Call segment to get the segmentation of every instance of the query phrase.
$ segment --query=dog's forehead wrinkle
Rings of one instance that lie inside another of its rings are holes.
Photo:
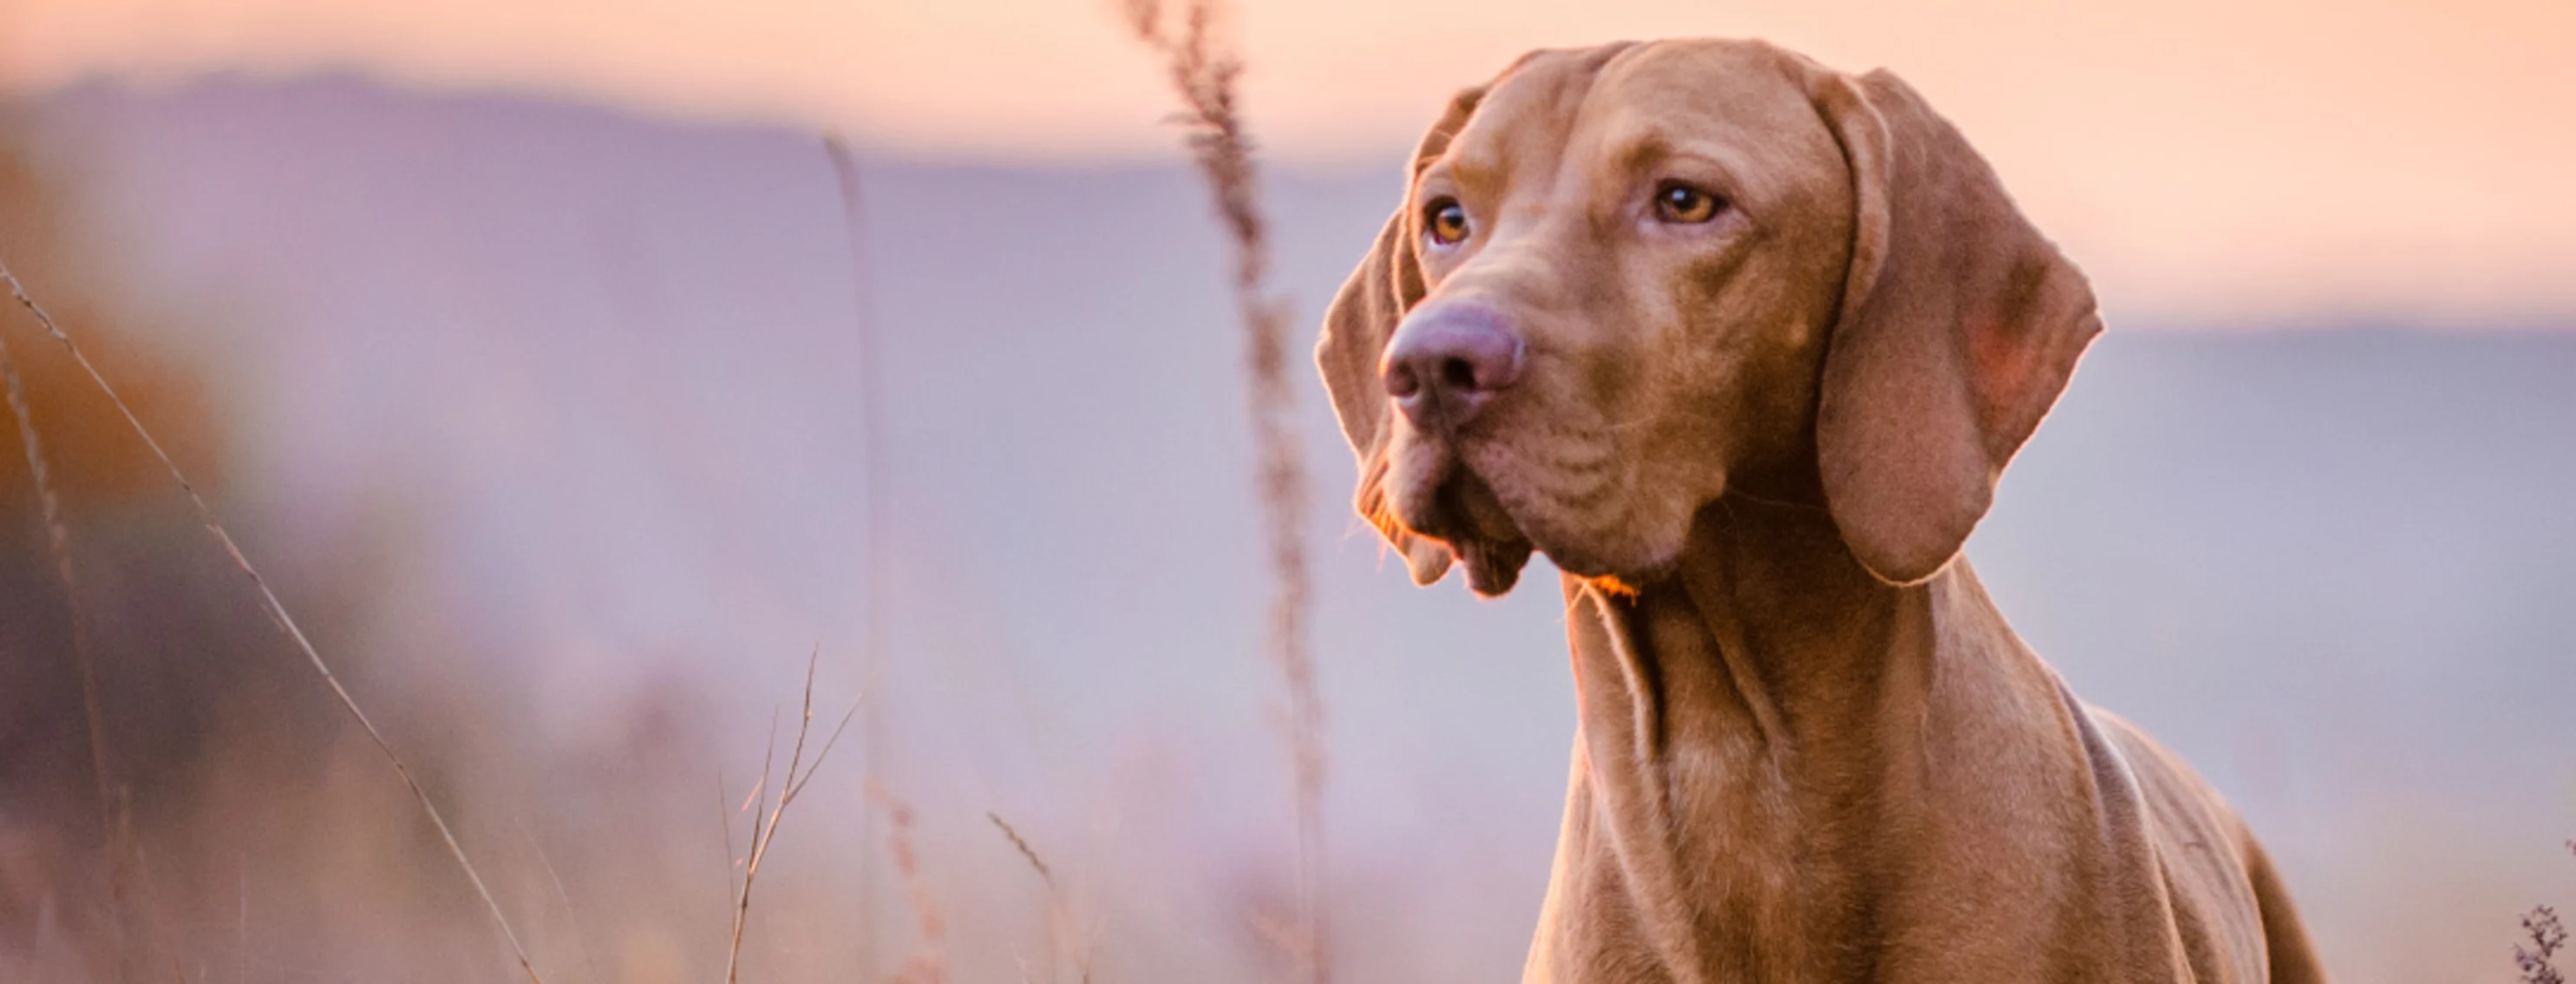
[[[1587,203],[1611,212],[1632,204],[1633,186],[1667,175],[1708,185],[1743,209],[1766,213],[1807,185],[1843,179],[1840,147],[1816,113],[1795,73],[1769,45],[1724,42],[1662,42],[1632,47],[1588,63],[1565,52],[1539,58],[1497,84],[1438,165],[1449,180],[1476,193],[1489,211],[1495,200]]]
[[[1622,43],[1593,49],[1562,49],[1533,52],[1493,84],[1442,157],[1451,177],[1463,183],[1474,177],[1490,184],[1513,183],[1547,184],[1567,162],[1561,150],[1568,142],[1600,77],[1619,59],[1646,46]]]

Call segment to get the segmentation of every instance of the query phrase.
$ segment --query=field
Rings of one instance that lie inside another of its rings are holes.
[[[531,97],[417,94],[326,78],[73,90],[20,105],[0,135],[23,163],[0,205],[0,253],[121,383],[443,809],[545,981],[708,981],[723,976],[767,739],[783,768],[809,654],[817,661],[815,744],[846,708],[867,708],[780,824],[744,928],[744,980],[1223,981],[1278,975],[1297,874],[1280,683],[1262,648],[1267,591],[1224,243],[1187,168],[1006,166],[861,153],[857,250],[829,156],[807,133],[639,117]],[[2513,981],[2518,921],[2534,903],[2576,904],[2576,581],[2575,334],[2556,324],[2127,324],[2114,297],[2107,335],[2010,477],[1969,553],[2014,624],[2085,696],[2146,725],[2200,767],[2271,844],[2343,981]],[[138,446],[30,321],[1,320],[58,460],[76,587],[67,605],[33,487],[14,452],[0,460],[0,980],[506,980],[525,976],[422,812]],[[1547,873],[1573,720],[1557,602],[1544,576],[1489,604],[1453,584],[1417,592],[1342,506],[1349,459],[1301,364],[1296,421],[1317,501],[1307,528],[1326,751],[1324,887],[1337,980],[1490,981],[1515,975]],[[1373,169],[1269,176],[1279,267],[1299,340],[1397,197],[1394,161]],[[76,654],[94,661],[105,789],[95,782]]]

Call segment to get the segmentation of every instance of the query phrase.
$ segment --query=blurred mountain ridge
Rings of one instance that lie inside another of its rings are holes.
[[[657,734],[660,761],[741,763],[819,641],[829,686],[859,684],[868,554],[886,559],[884,780],[921,810],[926,863],[945,892],[1024,900],[1026,871],[980,819],[990,809],[1057,850],[1102,917],[1103,964],[1133,979],[1234,979],[1247,971],[1236,917],[1280,877],[1287,778],[1258,647],[1257,525],[1222,250],[1195,177],[1181,166],[1078,168],[867,157],[857,251],[816,138],[774,127],[693,125],[508,96],[406,93],[339,76],[132,91],[92,84],[20,106],[25,158],[63,181],[67,246],[115,282],[99,312],[202,380],[221,432],[227,515],[290,583],[347,585],[336,637],[382,675],[381,701],[436,696],[397,737],[451,750],[456,785],[490,806],[480,843],[509,842],[508,813],[541,817],[558,768],[591,777],[602,803],[694,795],[712,780],[625,757],[632,735]],[[2510,979],[2504,948],[2522,907],[2569,893],[2557,846],[2576,826],[2576,510],[2576,312],[2563,323],[2472,328],[2306,322],[2175,331],[2122,323],[2115,322],[2006,481],[1969,554],[2010,619],[2083,695],[2154,730],[2238,803],[2282,860],[2338,971],[2351,980]],[[1346,509],[1350,465],[1317,387],[1300,393],[1317,495],[1318,649],[1332,745],[1332,838],[1348,980],[1492,979],[1518,966],[1559,820],[1572,707],[1555,598],[1542,577],[1499,603],[1473,603],[1455,583],[1415,592]],[[1281,277],[1311,323],[1401,194],[1393,160],[1378,170],[1273,175]],[[650,876],[715,892],[717,850],[676,832],[715,808],[685,801],[569,868],[575,889],[630,884],[596,872],[613,856],[707,855]],[[891,881],[855,888],[857,755],[844,751],[845,800],[788,842],[815,853],[814,913],[873,889],[901,912]],[[1031,913],[956,914],[959,979],[1010,974],[1005,940],[1038,941]],[[884,355],[885,446],[864,448],[856,383],[862,325]],[[637,967],[704,958],[712,925],[632,944]],[[869,452],[885,466],[891,530],[863,528]],[[474,743],[448,717],[515,721]],[[515,741],[543,751],[483,782]],[[416,879],[440,885],[443,859],[424,852]],[[439,946],[480,946],[471,921]]]

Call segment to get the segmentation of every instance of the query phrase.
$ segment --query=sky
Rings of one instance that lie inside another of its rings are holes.
[[[2027,210],[2094,273],[2113,316],[2163,323],[2407,323],[2474,327],[2576,324],[2576,192],[2563,178],[2576,143],[2576,63],[2553,49],[2576,34],[2576,5],[2552,0],[2243,0],[1879,2],[1875,0],[1605,0],[1248,0],[1233,7],[1231,26],[1251,64],[1246,96],[1256,136],[1287,167],[1388,167],[1455,88],[1484,79],[1524,49],[1633,37],[1726,35],[1767,37],[1849,70],[1888,66],[1923,90],[1990,157]],[[23,93],[100,79],[155,86],[219,72],[268,76],[350,71],[408,86],[527,92],[697,118],[742,119],[842,131],[881,151],[945,158],[1084,164],[1173,157],[1161,76],[1121,31],[1116,0],[450,0],[6,0],[0,3],[0,83]]]

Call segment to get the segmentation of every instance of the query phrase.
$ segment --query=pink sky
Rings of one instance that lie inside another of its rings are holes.
[[[2569,318],[2576,303],[2576,62],[2559,51],[2576,33],[2576,5],[2557,0],[2151,0],[1980,0],[1943,4],[1856,1],[1251,0],[1236,8],[1253,69],[1247,95],[1257,130],[1284,162],[1323,165],[1390,160],[1453,88],[1483,78],[1523,49],[1627,37],[1710,34],[1766,36],[1845,68],[1892,67],[1966,128],[2034,215],[2094,272],[2115,312],[2184,319],[2369,316],[2454,322]],[[526,90],[710,118],[750,118],[847,131],[878,145],[941,154],[1026,160],[1130,159],[1171,153],[1159,76],[1118,31],[1113,0],[446,0],[0,0],[0,80],[24,92],[91,78],[167,81],[220,70],[283,74],[350,68],[409,84]]]

